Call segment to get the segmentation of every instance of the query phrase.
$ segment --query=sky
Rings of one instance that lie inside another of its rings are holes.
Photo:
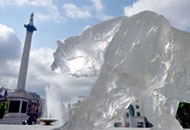
[[[53,62],[53,52],[55,52],[57,47],[56,41],[65,39],[72,36],[80,35],[87,27],[92,26],[100,22],[110,19],[122,16],[131,16],[145,10],[149,10],[165,16],[170,21],[171,25],[181,30],[189,32],[190,30],[190,0],[0,0],[0,69],[0,85],[10,89],[16,89],[18,75],[22,52],[26,31],[23,24],[28,24],[30,15],[33,11],[34,15],[34,24],[38,30],[33,33],[32,45],[31,48],[27,78],[26,85],[26,90],[37,92],[43,99],[45,96],[45,87],[52,86],[56,88],[58,95],[60,95],[65,103],[78,101],[78,96],[88,96],[93,85],[97,78],[98,77],[81,78],[77,78],[66,75],[62,73],[58,73],[51,71],[51,65]]]

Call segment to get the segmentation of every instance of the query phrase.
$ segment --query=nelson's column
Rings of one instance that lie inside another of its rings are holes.
[[[29,119],[29,117],[33,117],[33,119],[37,119],[40,115],[41,111],[41,99],[39,95],[37,93],[33,92],[27,92],[25,89],[25,88],[27,73],[29,58],[30,50],[31,46],[32,36],[33,32],[36,31],[36,27],[33,24],[33,12],[30,17],[29,23],[23,26],[26,28],[26,34],[24,46],[22,56],[20,68],[17,85],[16,91],[10,91],[8,90],[7,98],[6,100],[9,100],[9,103],[3,119],[0,120],[0,124],[20,124],[25,120]],[[0,100],[5,100],[1,99],[0,99]],[[36,120],[31,120],[34,121]]]
[[[30,51],[32,38],[33,31],[34,31],[38,30],[36,28],[33,24],[33,15],[34,17],[33,12],[30,17],[30,19],[29,24],[23,26],[26,28],[26,36],[25,41],[24,48],[23,52],[22,57],[20,68],[18,80],[17,85],[17,91],[24,92],[25,92],[25,86],[27,74],[28,64]]]

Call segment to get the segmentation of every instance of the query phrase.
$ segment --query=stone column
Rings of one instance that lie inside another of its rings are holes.
[[[26,28],[26,34],[24,47],[22,57],[20,68],[18,80],[17,85],[17,91],[22,91],[22,92],[24,91],[25,93],[25,87],[27,74],[28,64],[30,51],[32,38],[33,31],[36,31],[37,30],[35,26],[33,24],[33,15],[34,17],[33,12],[30,17],[30,19],[29,24],[23,26]]]

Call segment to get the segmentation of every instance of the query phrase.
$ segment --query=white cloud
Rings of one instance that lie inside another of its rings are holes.
[[[53,8],[46,9],[42,12],[36,12],[35,15],[35,20],[38,21],[55,21],[56,23],[60,23],[64,21],[65,21],[65,20],[62,15],[61,15],[59,11],[56,7],[51,7]]]
[[[4,8],[6,5],[10,5],[12,3],[10,1],[6,0],[0,0],[0,8]]]
[[[190,31],[190,16],[188,12],[190,12],[190,1],[188,0],[162,0],[164,1],[156,0],[138,0],[131,6],[127,6],[124,8],[124,12],[126,16],[130,16],[145,10],[148,10],[153,11],[165,16],[170,22],[171,24],[177,28]]]
[[[0,79],[0,84],[8,88],[10,88],[10,86],[15,87],[16,80],[15,76],[16,78],[18,71],[18,64],[17,60],[19,59],[21,51],[21,43],[17,36],[16,35],[13,29],[1,24],[0,25],[0,67],[1,65],[0,74],[1,78]]]
[[[54,21],[58,23],[65,21],[65,19],[62,13],[63,13],[61,9],[62,9],[63,8],[65,10],[67,18],[78,18],[76,19],[83,18],[89,18],[93,17],[91,13],[95,12],[95,18],[101,19],[102,20],[106,20],[114,17],[107,15],[103,12],[105,8],[101,0],[90,0],[92,3],[92,5],[88,5],[80,7],[72,3],[67,3],[63,4],[62,8],[61,8],[61,4],[64,2],[57,2],[53,0],[0,0],[0,8],[2,8],[11,5],[19,7],[28,7],[32,9],[30,10],[38,10],[34,12],[36,17],[35,20],[38,21]]]
[[[30,6],[39,7],[43,9],[43,13],[42,11],[38,12],[35,13],[37,22],[38,20],[42,21],[41,20],[45,21],[49,20],[47,21],[57,21],[55,22],[59,23],[64,21],[64,19],[59,10],[57,6],[57,5],[54,4],[52,0],[33,0],[29,2],[29,4]]]
[[[32,6],[45,7],[53,5],[53,4],[52,0],[42,0],[44,1],[38,0],[0,0],[0,6],[3,7],[9,5],[25,6]]]
[[[5,25],[0,24],[0,30],[1,28],[0,32],[1,31],[0,37],[1,35],[1,38],[6,39],[8,39],[7,36],[13,34],[14,32],[14,30],[13,29],[8,27]]]
[[[94,6],[96,12],[97,18],[101,19],[102,20],[106,20],[112,18],[112,16],[104,14],[104,5],[103,5],[101,0],[91,0]]]
[[[54,21],[59,23],[63,21],[64,21],[64,19],[59,10],[57,6],[57,5],[54,4],[53,0],[11,0],[13,1],[7,0],[0,0],[0,8],[4,8],[6,6],[10,5],[26,7],[26,6],[35,8],[36,11],[36,9],[39,10],[35,12],[36,18],[35,20],[37,21],[41,21],[43,20],[48,21],[46,20],[50,21]]]
[[[66,12],[67,17],[74,18],[90,18],[91,16],[90,12],[81,8],[80,8],[73,4],[69,3],[66,4],[65,5],[64,3],[63,8]]]
[[[29,2],[22,4],[25,5],[36,7],[38,7],[42,9],[44,11],[37,12],[35,13],[37,22],[38,20],[42,21],[41,20],[45,21],[49,20],[47,21],[56,21],[58,23],[62,22],[63,20],[64,22],[64,19],[59,10],[57,6],[57,4],[56,6],[53,2],[53,0],[28,0],[30,1],[26,0],[21,0],[22,1],[27,1]],[[20,0],[16,0],[19,1],[20,1]]]
[[[1,67],[0,72],[0,77],[1,75],[0,82],[0,86],[1,84],[5,87],[11,89],[15,89],[16,87],[17,79],[19,68],[19,64],[18,60],[8,60],[10,61],[2,62],[0,64]]]
[[[21,47],[21,43],[17,36],[16,36],[14,31],[13,29],[8,27],[4,25],[1,25],[0,23],[0,54],[1,52],[0,57],[0,63],[3,62],[5,63],[7,60],[12,60],[18,58],[20,53]]]
[[[95,7],[98,12],[102,12],[104,8],[103,4],[102,4],[101,0],[91,0],[94,4]]]
[[[9,0],[0,0],[2,6],[3,5],[6,6],[4,5],[15,4],[21,6],[31,5],[36,6],[45,6],[49,4],[50,2],[51,4],[51,0],[42,0],[44,1],[36,0],[11,0],[13,1]]]
[[[101,0],[90,0],[92,3],[92,5],[89,5],[82,8],[77,7],[75,4],[69,3],[63,5],[63,8],[66,12],[67,17],[74,18],[91,18],[92,16],[92,12],[95,11],[95,15],[96,15],[95,17],[102,20],[106,20],[114,17],[111,17],[113,16],[107,15],[104,13],[104,7],[105,9],[104,5],[103,5]]]
[[[29,0],[15,0],[15,2],[16,4],[21,6],[26,4],[30,3]]]
[[[46,7],[50,7],[54,5],[52,0],[42,0],[44,1],[40,0],[30,0],[29,3],[30,5],[37,6]]]

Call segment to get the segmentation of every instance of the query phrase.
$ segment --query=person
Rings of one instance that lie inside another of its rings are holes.
[[[4,103],[0,103],[0,118],[1,120],[4,116],[5,111],[4,107]]]
[[[33,120],[33,116],[32,115],[30,116],[29,117],[27,121],[27,124],[30,125],[32,125]]]

